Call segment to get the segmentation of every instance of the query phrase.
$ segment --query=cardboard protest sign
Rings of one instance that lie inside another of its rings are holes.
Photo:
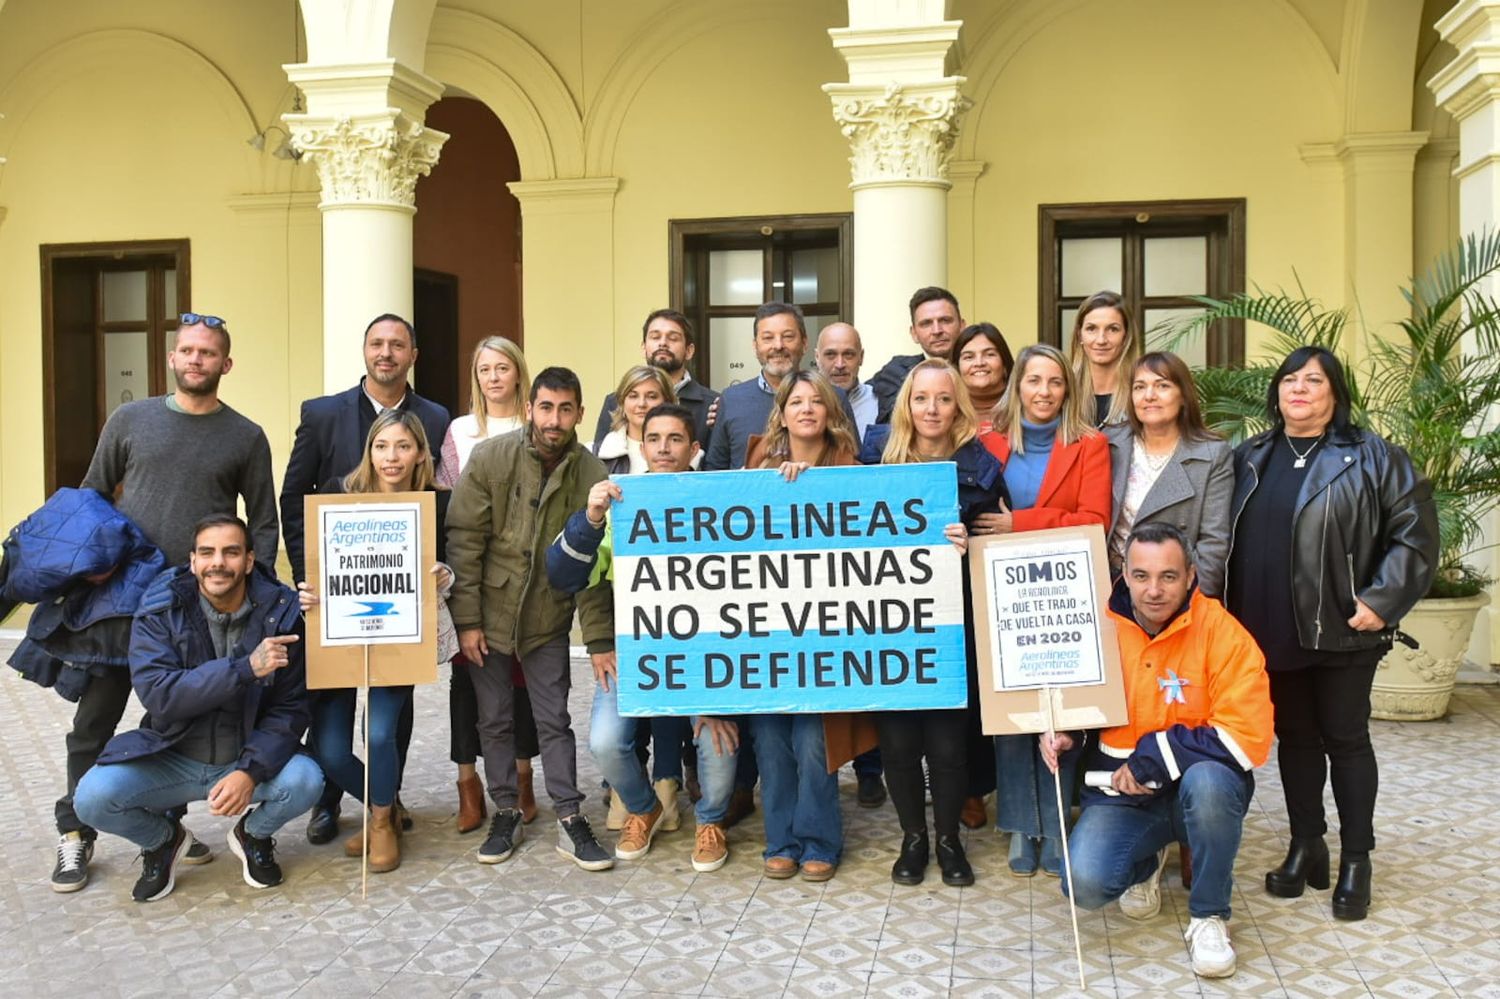
[[[321,603],[307,612],[307,684],[310,689],[357,687],[364,684],[365,646],[369,646],[370,682],[374,687],[435,682],[437,677],[436,581],[431,571],[436,562],[435,503],[432,492],[415,493],[310,495],[304,498],[307,576],[319,593]]]
[[[612,509],[616,644],[621,715],[735,714],[955,708],[967,704],[960,556],[942,532],[958,519],[956,473],[950,462],[896,466],[813,468],[789,484],[774,470],[620,476],[623,498]]]
[[[982,721],[985,734],[1010,734],[1045,731],[1048,727],[1047,706],[1038,693],[1049,689],[1053,721],[1057,728],[1093,728],[1124,723],[1126,710],[1117,639],[1107,612],[1110,583],[1103,530],[1096,525],[971,538],[970,562]]]

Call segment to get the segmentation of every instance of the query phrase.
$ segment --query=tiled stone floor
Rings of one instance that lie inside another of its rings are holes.
[[[0,885],[0,988],[6,996],[396,996],[588,995],[1055,996],[1078,992],[1066,907],[1053,879],[1018,880],[1004,873],[1004,842],[993,830],[968,834],[979,881],[969,889],[892,887],[888,874],[896,843],[894,812],[855,808],[852,778],[843,783],[848,855],[835,880],[823,886],[761,878],[757,820],[731,832],[732,861],[718,873],[697,876],[689,865],[692,820],[659,839],[648,858],[597,875],[578,870],[557,855],[546,809],[511,862],[487,868],[472,860],[480,835],[453,832],[453,776],[447,760],[445,686],[419,689],[417,733],[404,796],[419,820],[399,872],[372,878],[369,899],[360,899],[358,866],[334,846],[310,848],[296,823],[280,839],[286,884],[269,892],[248,889],[222,843],[230,823],[193,807],[188,824],[220,854],[214,864],[184,870],[173,896],[146,906],[128,900],[138,869],[133,847],[104,837],[88,888],[71,896],[50,891],[52,802],[60,790],[68,705],[6,671],[0,679],[0,823],[6,879]],[[1259,883],[1284,846],[1285,818],[1274,766],[1264,770],[1240,857],[1233,929],[1240,971],[1228,981],[1195,980],[1181,942],[1187,903],[1172,862],[1161,916],[1143,925],[1123,919],[1116,908],[1080,916],[1090,995],[1402,996],[1500,996],[1500,784],[1500,687],[1460,687],[1449,718],[1438,723],[1374,725],[1382,770],[1374,908],[1365,923],[1335,924],[1324,891],[1287,901],[1267,897]],[[589,788],[598,782],[580,730],[580,769]],[[587,687],[580,685],[573,707],[586,726]],[[602,807],[592,794],[587,812],[602,831]],[[575,662],[575,683],[588,672]]]

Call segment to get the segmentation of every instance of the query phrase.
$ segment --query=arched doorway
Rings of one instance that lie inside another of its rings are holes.
[[[425,124],[451,135],[433,172],[418,182],[413,234],[414,316],[422,358],[416,368],[416,386],[419,393],[448,407],[455,416],[468,410],[467,361],[476,342],[495,332],[522,343],[520,205],[506,185],[521,178],[515,145],[499,119],[479,100],[452,94],[432,105],[426,113]]]

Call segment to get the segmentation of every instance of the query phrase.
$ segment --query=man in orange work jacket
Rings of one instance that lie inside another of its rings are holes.
[[[1082,750],[1087,777],[1082,813],[1069,838],[1074,898],[1079,906],[1094,910],[1117,898],[1124,916],[1144,921],[1160,911],[1160,878],[1169,843],[1186,840],[1191,849],[1190,920],[1186,935],[1194,972],[1202,977],[1226,977],[1235,971],[1235,955],[1228,931],[1233,867],[1254,786],[1252,771],[1267,760],[1273,736],[1273,714],[1263,656],[1253,637],[1215,600],[1198,593],[1190,541],[1170,523],[1142,524],[1127,541],[1125,573],[1109,604],[1118,634],[1130,721],[1086,739],[1080,734],[1042,735],[1041,755],[1055,769],[1058,753]]]

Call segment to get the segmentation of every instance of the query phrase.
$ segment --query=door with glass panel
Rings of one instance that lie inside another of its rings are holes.
[[[113,244],[48,244],[41,247],[43,284],[43,427],[46,485],[49,493],[60,486],[76,486],[83,479],[104,422],[123,403],[165,393],[172,384],[167,360],[180,313],[190,309],[187,240],[164,240]]]
[[[1244,290],[1244,200],[1040,206],[1040,340],[1069,350],[1076,311],[1085,299],[1102,289],[1120,292],[1126,301],[1133,330],[1144,351],[1163,346],[1164,331],[1175,321],[1203,311],[1195,296],[1221,298]],[[1175,347],[1192,367],[1243,363],[1243,324],[1226,322]]]
[[[670,225],[671,251],[671,304],[694,322],[698,344],[692,375],[716,389],[758,376],[759,368],[753,348],[753,318],[757,307],[768,301],[783,301],[798,305],[804,311],[809,342],[803,365],[811,367],[814,360],[812,346],[823,326],[852,316],[852,217],[846,214],[671,221]]]

